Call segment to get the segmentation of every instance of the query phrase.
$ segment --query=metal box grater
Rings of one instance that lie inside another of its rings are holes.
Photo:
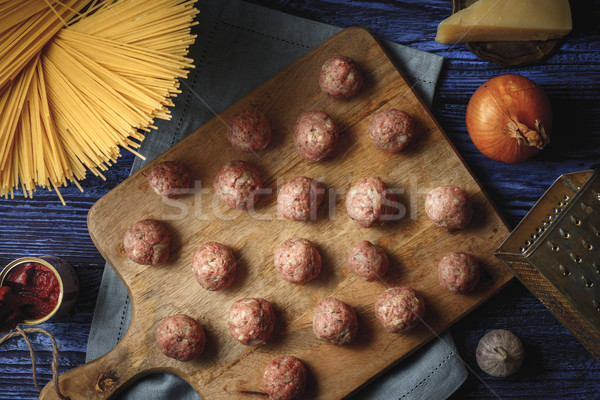
[[[551,186],[497,250],[495,254],[520,280],[582,344],[596,359],[600,362],[600,176],[592,170],[561,175]]]

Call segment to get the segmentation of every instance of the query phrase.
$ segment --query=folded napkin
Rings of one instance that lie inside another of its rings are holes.
[[[135,159],[133,173],[218,113],[222,111],[302,55],[342,29],[299,18],[237,0],[201,0],[196,4],[200,11],[195,32],[198,36],[190,51],[196,67],[182,85],[182,92],[175,100],[171,121],[156,121],[158,130],[148,134],[139,150],[148,160]],[[445,399],[465,381],[467,372],[457,355],[455,346],[449,333],[445,333],[387,372],[355,395],[355,399]],[[87,348],[87,362],[100,357],[115,347],[127,330],[131,316],[131,308],[126,289],[111,267],[107,264],[101,283]],[[389,42],[383,44],[424,101],[431,104],[442,63],[441,57]],[[199,395],[181,379],[171,374],[161,373],[142,378],[120,394],[119,399],[199,399]]]

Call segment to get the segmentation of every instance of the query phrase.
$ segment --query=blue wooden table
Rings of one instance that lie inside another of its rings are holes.
[[[446,60],[431,110],[508,222],[513,228],[560,174],[587,169],[600,170],[600,29],[598,21],[600,0],[571,0],[574,16],[574,30],[562,43],[560,50],[543,64],[515,69],[507,69],[480,60],[463,46],[443,46],[434,41],[437,23],[450,14],[451,0],[389,0],[367,1],[337,0],[252,0],[258,4],[299,16],[343,27],[365,25],[379,37],[443,56]],[[600,399],[600,365],[525,287],[515,280],[489,301],[454,325],[451,329],[462,357],[472,371],[467,381],[451,399]],[[73,312],[64,318],[41,325],[56,336],[61,351],[60,368],[62,372],[82,364],[104,262],[89,238],[86,225],[86,215],[92,204],[127,177],[133,161],[132,156],[125,154],[107,174],[107,181],[92,177],[82,183],[86,192],[81,193],[72,187],[62,191],[68,205],[63,207],[53,193],[38,192],[33,200],[25,200],[19,195],[13,200],[0,199],[0,265],[19,257],[48,254],[57,255],[69,261],[76,269],[81,282],[81,296]],[[553,142],[538,156],[519,165],[509,166],[490,161],[475,150],[466,131],[464,117],[467,103],[474,90],[486,80],[503,73],[517,73],[535,80],[549,94],[554,112]],[[494,328],[510,329],[523,339],[526,352],[525,364],[516,375],[504,379],[492,378],[481,372],[476,364],[474,354],[478,340],[487,331]],[[37,393],[32,383],[28,350],[22,341],[13,340],[0,346],[0,399],[37,399]],[[37,351],[41,384],[50,380],[50,342],[43,337],[34,337],[33,344]]]

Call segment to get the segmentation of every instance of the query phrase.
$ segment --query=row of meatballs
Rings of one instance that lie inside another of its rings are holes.
[[[299,155],[304,159],[311,162],[320,161],[331,155],[339,139],[339,127],[332,117],[323,111],[315,110],[310,110],[301,115],[297,120],[294,131],[294,145]],[[373,144],[382,150],[394,153],[403,149],[414,135],[415,130],[413,120],[406,112],[393,108],[379,110],[374,114],[369,127],[369,136]],[[325,62],[319,72],[319,86],[324,93],[332,99],[353,97],[362,87],[364,80],[363,75],[356,62],[346,56],[336,55]],[[243,152],[257,152],[263,150],[269,145],[271,138],[271,130],[270,123],[263,114],[254,110],[246,110],[233,116],[229,122],[227,132],[227,137],[232,146],[237,150]]]
[[[321,257],[315,244],[306,238],[293,237],[287,240],[274,251],[274,266],[283,279],[293,284],[303,284],[314,279],[320,274],[322,265]],[[221,243],[210,241],[200,246],[193,255],[192,268],[196,281],[205,289],[212,291],[222,290],[230,286],[235,278],[237,262],[231,249]],[[124,237],[124,248],[130,259],[136,262],[157,265],[168,260],[171,237],[171,233],[161,221],[147,219],[138,222],[129,228]],[[442,259],[438,267],[438,275],[440,283],[449,290],[457,293],[470,291],[479,280],[479,270],[478,263],[470,254],[453,252]],[[382,279],[389,267],[389,260],[384,250],[367,241],[362,241],[350,251],[347,263],[349,267],[356,275],[368,281]]]
[[[236,301],[230,306],[227,318],[230,336],[244,345],[253,346],[267,343],[271,337],[275,324],[275,315],[272,305],[264,298],[243,298]],[[426,314],[423,298],[413,289],[404,285],[387,289],[381,293],[374,304],[375,313],[382,326],[390,333],[404,333],[416,326]],[[163,320],[156,330],[156,339],[162,354],[180,361],[190,361],[203,353],[206,340],[203,329],[199,323],[185,314],[177,314]],[[317,338],[334,345],[347,345],[355,341],[358,331],[358,321],[354,309],[343,301],[333,297],[328,297],[317,304],[313,311],[313,330]]]
[[[349,189],[345,202],[348,214],[359,226],[367,228],[387,220],[393,220],[400,210],[400,204],[393,192],[380,177],[367,177],[359,181]],[[213,187],[220,200],[233,209],[247,209],[253,207],[260,198],[262,186],[262,178],[257,168],[247,161],[234,160],[223,166],[218,172],[213,181]],[[284,218],[294,221],[315,220],[317,212],[323,201],[325,190],[319,182],[306,176],[296,176],[282,186],[277,197],[277,209]],[[437,187],[426,196],[425,211],[435,224],[449,230],[462,229],[470,222],[473,213],[469,197],[462,188],[450,187]],[[158,194],[170,198],[176,198],[189,191],[192,179],[188,171],[180,164],[173,161],[164,161],[155,166],[148,175],[149,184]]]

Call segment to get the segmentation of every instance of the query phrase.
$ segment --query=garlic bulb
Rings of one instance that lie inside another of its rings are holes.
[[[480,339],[476,352],[476,359],[479,366],[482,370],[492,376],[499,377],[506,377],[516,372],[521,366],[524,356],[524,348],[519,338],[511,332],[503,329],[497,329],[489,332]]]

